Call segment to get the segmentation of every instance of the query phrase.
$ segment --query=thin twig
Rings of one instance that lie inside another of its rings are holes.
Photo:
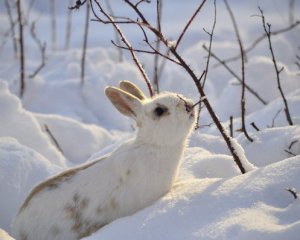
[[[7,12],[8,17],[10,24],[10,29],[12,41],[12,43],[14,51],[14,56],[17,57],[17,51],[18,53],[17,45],[17,41],[16,37],[15,28],[16,23],[13,19],[12,13],[11,10],[11,5],[10,5],[8,0],[5,0],[5,4]]]
[[[35,22],[33,22],[30,29],[31,35],[34,40],[38,46],[39,50],[40,50],[41,58],[41,63],[35,71],[30,75],[29,74],[29,78],[34,78],[41,70],[45,65],[45,61],[46,57],[45,53],[46,49],[46,42],[42,43],[40,39],[37,36],[35,30]]]
[[[230,122],[229,126],[230,132],[230,136],[233,137],[233,116],[230,116]]]
[[[233,13],[227,1],[228,0],[224,0],[225,5],[228,12],[230,16],[234,29],[237,40],[239,45],[241,58],[241,63],[242,81],[242,85],[241,104],[241,124],[242,124],[241,128],[243,132],[247,139],[251,142],[253,142],[253,138],[249,136],[246,126],[245,121],[246,108],[245,107],[246,103],[245,92],[245,55],[243,46],[241,38],[236,21]]]
[[[290,151],[291,149],[294,144],[298,142],[298,140],[295,140],[291,142],[288,148]]]
[[[296,199],[298,198],[298,194],[294,188],[287,188],[286,190],[292,194],[295,200]]]
[[[291,142],[288,148],[289,149],[284,149],[285,152],[293,156],[296,156],[296,154],[294,154],[291,150],[292,146],[299,141],[297,140],[295,140]]]
[[[157,53],[154,57],[154,63],[153,76],[153,80],[154,90],[157,94],[158,93],[160,92],[159,85],[158,70],[159,56]],[[161,22],[162,6],[162,2],[159,0],[157,0],[156,3],[156,11],[157,18],[156,20],[157,28],[161,33]],[[156,44],[155,48],[157,52],[160,52],[160,42],[158,38],[156,40]]]
[[[17,0],[16,4],[17,8],[18,17],[19,33],[19,48],[20,52],[19,56],[20,60],[20,96],[22,99],[25,91],[25,52],[24,47],[23,28],[23,22],[21,4],[21,0]]]
[[[267,38],[267,34],[265,33],[263,34],[255,40],[253,42],[248,48],[244,49],[244,51],[246,54],[252,51],[260,42],[266,38]],[[291,30],[300,24],[300,21],[296,21],[296,22],[292,24],[287,27],[281,29],[270,33],[272,36],[276,36],[277,35]],[[223,60],[223,61],[227,63],[238,60],[240,57],[240,53],[239,55],[228,58]]]
[[[226,62],[222,60],[211,51],[211,56],[221,64],[222,64],[225,69],[241,83],[242,83],[242,79],[225,63]],[[257,92],[253,90],[250,86],[245,83],[245,88],[254,96],[264,105],[267,105],[267,101],[262,98]],[[205,45],[201,46],[207,51],[208,51],[208,49]]]
[[[52,133],[49,128],[47,124],[44,124],[44,128],[46,132],[50,138],[57,149],[64,155],[64,153],[57,140]]]
[[[216,0],[214,0],[214,19],[212,28],[211,32],[207,32],[204,28],[203,30],[209,35],[209,42],[208,53],[205,70],[203,72],[204,75],[200,77],[201,80],[203,76],[202,86],[204,89],[207,78],[209,67],[211,55],[212,42],[213,38],[214,31],[216,24],[217,11],[216,4]],[[199,126],[200,124],[200,116],[202,108],[202,102],[200,102],[198,110],[198,117],[196,126]]]
[[[285,152],[292,156],[297,156],[297,155],[290,151],[291,150],[284,149]]]
[[[255,122],[251,122],[251,126],[257,131],[261,131],[260,130],[256,125]]]
[[[199,103],[197,118],[195,130],[200,129],[200,118],[201,112],[203,108],[202,101],[201,97],[198,103]],[[206,72],[206,70],[204,70],[201,75],[199,79],[198,78],[199,83],[201,82]]]
[[[282,72],[283,68],[279,69],[277,63],[272,46],[271,37],[271,24],[265,22],[265,18],[263,12],[263,10],[259,7],[258,7],[261,14],[262,22],[264,30],[267,35],[268,41],[273,63],[275,69],[277,82],[277,86],[279,90],[284,103],[285,109],[284,109],[288,123],[290,124],[288,125],[293,125],[293,124],[289,109],[288,104],[282,89],[280,79],[280,73]]]
[[[142,0],[138,1],[135,5],[137,8],[139,4],[144,3],[151,3],[151,0]]]
[[[164,54],[156,50],[148,41],[149,40],[144,40],[144,42],[153,50],[151,51],[142,49],[130,48],[126,46],[121,46],[116,43],[112,40],[111,39],[111,43],[116,47],[124,50],[137,52],[140,53],[144,53],[149,54],[158,55],[170,61],[179,65],[181,64],[177,61],[171,58],[166,54]]]
[[[114,12],[110,3],[110,0],[105,0],[106,5],[108,10],[108,13],[112,16],[114,16]],[[118,33],[115,28],[113,28],[114,30],[116,44],[120,46],[121,44],[121,43]],[[117,48],[118,50],[119,57],[118,60],[120,62],[124,61],[123,60],[123,52],[121,48]]]
[[[133,60],[138,68],[144,79],[148,88],[151,98],[154,94],[150,81],[142,65],[138,59],[135,53],[132,49],[132,47],[130,43],[126,38],[119,26],[115,23],[113,18],[108,14],[104,11],[101,5],[98,0],[94,0],[94,1],[98,7],[99,11],[111,22],[113,26],[116,30],[120,36],[122,41],[128,48],[131,54]],[[99,18],[93,8],[93,4],[91,4],[92,10],[94,15],[98,20],[102,22],[101,18]]]
[[[216,8],[216,0],[214,0],[214,18],[213,25],[212,29],[210,33],[204,30],[209,36],[209,41],[208,54],[206,64],[205,70],[205,74],[203,80],[202,86],[204,87],[206,81],[209,68],[209,65],[211,56],[211,52],[213,36],[216,24],[217,9]]]
[[[203,0],[199,6],[196,10],[195,12],[189,20],[185,27],[183,29],[177,41],[175,46],[175,50],[176,50],[182,39],[187,30],[191,24],[202,8],[206,1],[207,0]]]
[[[275,121],[279,114],[282,110],[283,109],[279,109],[274,116],[272,120],[272,125],[270,126],[268,125],[267,127],[273,128],[275,125]]]

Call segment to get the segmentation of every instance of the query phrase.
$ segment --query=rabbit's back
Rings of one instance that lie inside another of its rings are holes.
[[[84,166],[76,171],[74,175],[70,174],[59,183],[46,185],[42,190],[32,197],[25,207],[21,209],[14,222],[13,232],[18,239],[79,239],[90,234],[115,219],[121,217],[132,214],[141,209],[151,204],[168,191],[175,177],[174,174],[180,154],[174,149],[151,147],[133,141],[129,141],[107,158],[101,161]],[[174,165],[170,164],[170,157]]]

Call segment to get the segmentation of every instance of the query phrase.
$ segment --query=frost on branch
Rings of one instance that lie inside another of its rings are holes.
[[[175,48],[177,44],[177,42],[175,41],[167,41],[167,44],[168,48]]]

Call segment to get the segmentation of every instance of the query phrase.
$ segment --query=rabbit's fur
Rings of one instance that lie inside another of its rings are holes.
[[[13,223],[13,233],[17,240],[27,240],[64,239],[69,240],[82,238],[89,235],[115,219],[132,214],[151,204],[169,191],[176,177],[187,139],[193,128],[195,121],[195,112],[192,101],[184,98],[174,93],[165,93],[157,95],[152,98],[146,98],[143,92],[133,84],[127,81],[122,81],[119,88],[107,87],[105,91],[106,95],[120,112],[136,121],[138,129],[136,137],[126,142],[113,152],[101,159],[66,171],[41,183],[32,190],[20,209]]]

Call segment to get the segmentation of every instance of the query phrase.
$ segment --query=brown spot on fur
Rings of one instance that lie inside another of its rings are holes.
[[[127,177],[128,176],[131,174],[131,170],[129,168],[126,173]]]
[[[118,208],[118,205],[115,199],[112,199],[109,204],[112,209],[115,210]]]
[[[105,159],[105,157],[103,157],[93,162],[85,164],[85,165],[67,170],[61,173],[42,182],[35,187],[30,193],[25,200],[20,209],[18,214],[27,207],[29,203],[32,199],[35,196],[39,193],[48,188],[49,190],[57,188],[60,185],[70,179],[79,172],[88,168]]]
[[[76,193],[73,195],[72,202],[66,204],[64,210],[65,208],[66,216],[69,217],[73,221],[72,230],[78,234],[79,236],[82,231],[82,229],[85,229],[83,216],[82,213],[84,209],[88,206],[88,202],[89,202],[87,198],[81,198],[79,194],[77,193]]]
[[[73,223],[71,227],[71,230],[76,233],[78,239],[88,236],[105,225],[106,225],[106,223],[96,222],[94,222],[84,218],[83,214],[83,210],[88,207],[89,201],[87,198],[81,198],[79,194],[75,193],[72,198],[72,202],[69,203],[65,205],[65,208],[66,216],[71,219]],[[99,213],[103,210],[99,206],[96,210],[98,214]]]
[[[87,198],[83,198],[80,203],[80,208],[83,209],[87,207],[89,203],[89,199]]]

